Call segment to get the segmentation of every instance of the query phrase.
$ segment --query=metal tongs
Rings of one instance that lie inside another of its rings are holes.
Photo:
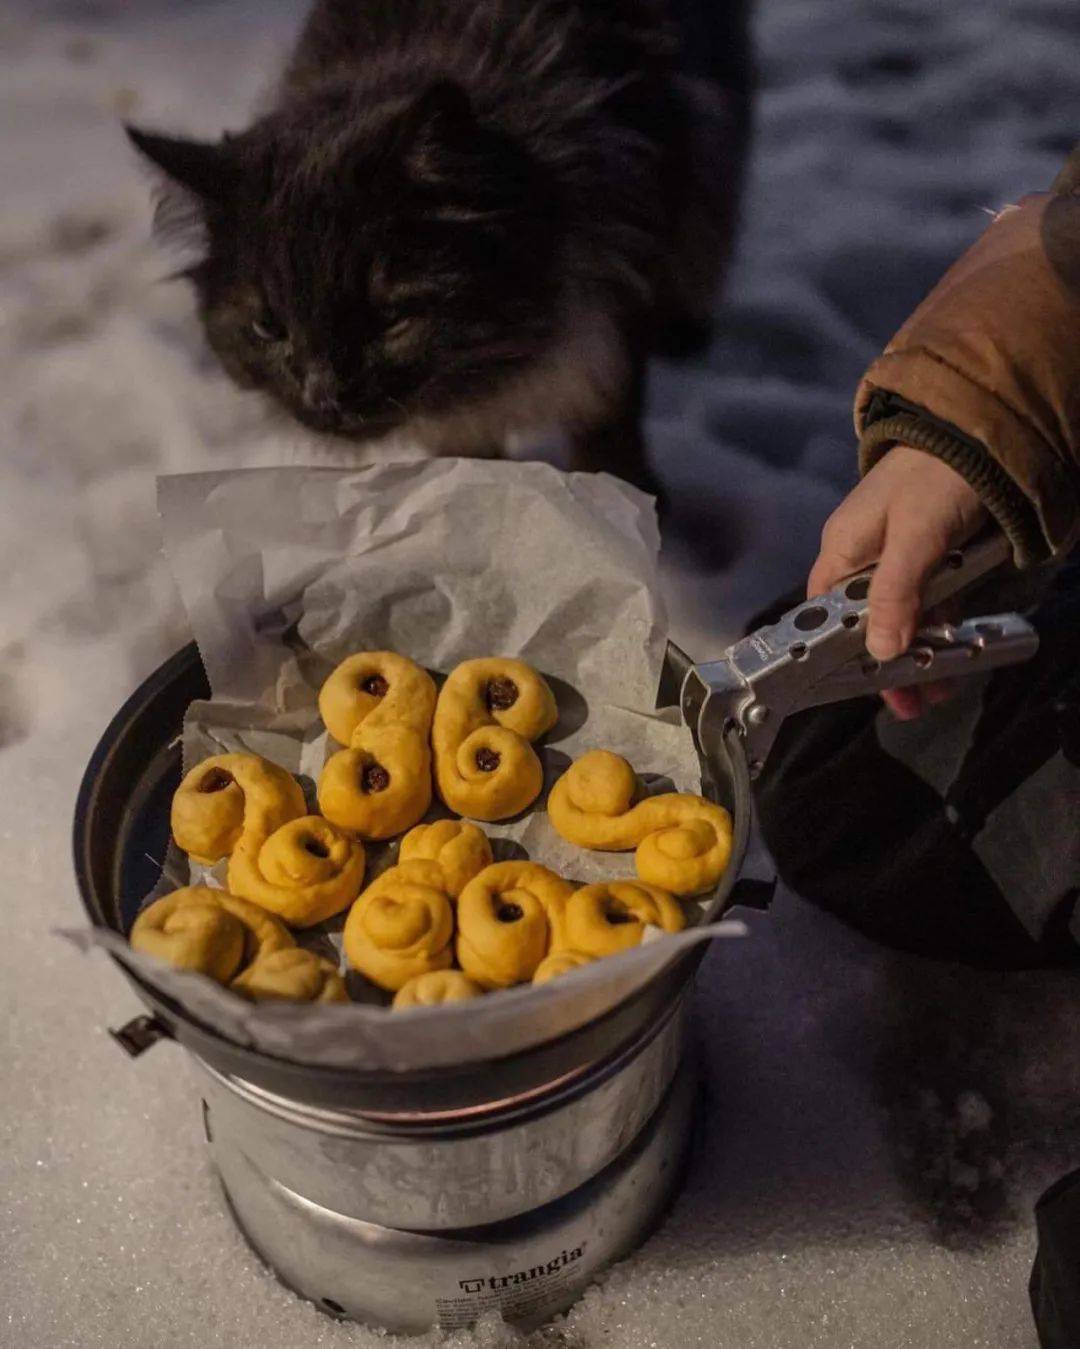
[[[886,663],[877,662],[865,649],[869,589],[873,566],[852,576],[828,593],[799,605],[770,627],[763,627],[731,646],[720,660],[693,666],[684,679],[681,697],[682,716],[693,733],[699,754],[710,763],[734,730],[742,741],[751,778],[759,774],[785,717],[806,708],[867,695],[876,691],[976,673],[1028,660],[1038,649],[1038,636],[1030,624],[1014,612],[922,627],[906,653]],[[925,607],[930,610],[1010,560],[1011,550],[1006,538],[997,531],[951,552],[925,588]]]

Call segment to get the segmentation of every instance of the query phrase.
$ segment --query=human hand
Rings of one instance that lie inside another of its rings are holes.
[[[970,538],[986,520],[987,512],[973,488],[942,460],[914,448],[901,445],[892,448],[840,504],[824,526],[820,551],[807,582],[808,598],[824,593],[852,573],[878,561],[870,586],[866,649],[881,662],[895,658],[910,646],[918,626],[924,582],[950,550]],[[883,699],[897,717],[906,721],[918,716],[925,706],[940,702],[950,694],[947,683],[884,691]]]

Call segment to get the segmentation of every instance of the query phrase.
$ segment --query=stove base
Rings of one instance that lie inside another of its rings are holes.
[[[661,1220],[680,1185],[691,1133],[696,1095],[696,1075],[687,1057],[654,1114],[628,1149],[600,1173],[564,1197],[519,1216],[479,1227],[432,1232],[400,1230],[341,1215],[290,1190],[254,1166],[232,1139],[211,1138],[210,1148],[235,1219],[252,1247],[290,1288],[334,1315],[406,1334],[419,1334],[437,1325],[448,1330],[471,1325],[486,1312],[497,1309],[506,1320],[528,1332],[569,1307],[601,1270],[639,1246]]]

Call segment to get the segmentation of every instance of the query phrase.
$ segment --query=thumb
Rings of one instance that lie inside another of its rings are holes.
[[[899,656],[910,646],[917,629],[925,581],[947,551],[947,546],[940,537],[913,522],[890,520],[880,561],[872,577],[868,598],[869,611],[866,646],[871,656],[883,662]]]

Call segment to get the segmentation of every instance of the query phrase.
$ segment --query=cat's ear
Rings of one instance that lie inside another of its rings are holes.
[[[430,189],[445,187],[468,172],[476,152],[479,130],[468,93],[459,85],[447,79],[434,82],[416,95],[400,115],[395,135],[398,162],[409,179]]]
[[[536,164],[522,145],[508,134],[479,122],[466,89],[449,79],[436,81],[419,93],[403,115],[400,131],[403,152],[399,161],[412,181],[427,190],[445,193],[448,209],[451,201],[459,220],[504,217],[538,193]]]
[[[169,137],[144,131],[131,125],[125,125],[125,131],[134,146],[172,181],[205,203],[220,204],[224,202],[232,186],[231,159],[225,144]]]

